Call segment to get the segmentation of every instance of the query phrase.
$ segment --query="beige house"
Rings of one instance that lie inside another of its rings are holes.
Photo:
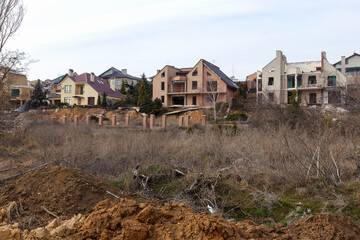
[[[96,105],[98,97],[105,92],[107,94],[107,98],[113,103],[120,100],[121,98],[125,98],[125,96],[119,92],[119,91],[112,87],[105,81],[98,77],[93,73],[84,73],[80,75],[74,74],[73,70],[69,69],[69,74],[64,77],[61,82],[61,102],[67,103],[70,105]]]
[[[164,106],[212,106],[213,102],[227,102],[231,107],[233,97],[238,87],[233,81],[216,66],[205,60],[201,59],[194,67],[188,68],[178,68],[168,65],[158,71],[156,75],[152,78],[153,92],[153,100],[156,98],[160,98]]]
[[[263,100],[264,100],[278,104],[285,104],[289,103],[289,99],[295,91],[297,95],[296,98],[299,99],[302,105],[312,104],[321,105],[341,103],[346,87],[346,77],[331,64],[327,60],[325,52],[321,52],[321,61],[312,61],[288,63],[286,57],[279,49],[276,53],[276,58],[273,60],[262,69],[262,89],[258,89],[258,96],[262,95]]]
[[[347,80],[347,85],[350,86],[355,85],[359,85],[360,83],[360,54],[354,53],[354,54],[348,57],[342,56],[340,61],[334,64],[334,67],[338,69],[342,73],[346,76]]]
[[[5,82],[7,82],[8,86],[7,90],[10,96],[10,102],[12,106],[17,107],[23,105],[26,101],[30,100],[33,89],[34,88],[29,85],[26,75],[16,72],[12,71],[8,71],[4,69],[4,71],[0,73],[0,78],[5,78]]]

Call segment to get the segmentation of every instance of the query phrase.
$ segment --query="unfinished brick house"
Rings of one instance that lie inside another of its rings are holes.
[[[337,104],[343,101],[342,96],[344,96],[346,88],[346,76],[338,70],[331,64],[327,60],[325,52],[321,52],[321,61],[312,61],[288,63],[285,55],[279,50],[276,53],[276,58],[273,60],[262,69],[262,89],[259,89],[258,96],[262,95],[263,100],[278,104],[287,104],[293,93],[296,92],[296,99],[300,100],[301,105],[318,105]]]
[[[153,92],[153,100],[156,98],[160,98],[164,106],[212,106],[213,99],[210,95],[214,96],[214,92],[216,96],[216,102],[227,102],[231,107],[233,97],[238,87],[232,80],[215,65],[205,60],[201,59],[194,67],[188,68],[177,68],[173,66],[166,65],[163,69],[159,70],[156,75],[152,78]]]

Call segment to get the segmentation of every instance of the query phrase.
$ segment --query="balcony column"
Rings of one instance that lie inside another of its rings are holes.
[[[184,87],[184,92],[187,92],[187,82],[185,80]]]
[[[171,94],[173,91],[173,82],[171,81],[170,85],[171,89]]]

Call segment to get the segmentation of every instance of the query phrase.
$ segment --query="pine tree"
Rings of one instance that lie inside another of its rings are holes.
[[[101,106],[101,97],[102,96],[98,95],[97,102],[97,106]]]
[[[105,91],[101,96],[101,106],[103,107],[107,107],[107,95]]]
[[[125,80],[123,80],[121,84],[120,91],[122,94],[126,94]]]
[[[38,80],[34,88],[33,95],[32,93],[31,99],[37,101],[41,103],[46,97],[46,95],[43,90],[42,84],[41,84],[40,80]]]
[[[137,106],[140,107],[145,104],[148,104],[151,100],[152,94],[151,87],[147,80],[145,76],[145,74],[143,74],[141,80],[140,87],[139,85],[138,91]]]

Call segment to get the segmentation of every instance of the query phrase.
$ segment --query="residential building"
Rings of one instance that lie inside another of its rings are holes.
[[[121,71],[113,67],[111,67],[103,73],[99,75],[99,77],[106,81],[111,85],[115,87],[115,89],[120,89],[122,82],[126,83],[130,85],[136,85],[141,79],[137,77],[127,74],[127,69],[122,69]]]
[[[5,83],[6,81],[9,87],[8,89],[10,92],[10,102],[14,107],[18,107],[22,105],[31,98],[33,87],[30,86],[28,82],[27,77],[25,74],[19,73],[11,70],[9,71],[5,69],[1,69],[3,70],[0,73],[0,78],[5,78]]]
[[[61,82],[61,101],[69,104],[70,105],[96,105],[98,97],[105,92],[109,101],[109,102],[113,103],[118,101],[122,98],[126,97],[113,87],[115,86],[110,86],[108,83],[97,76],[93,73],[84,73],[80,75],[74,74],[73,70],[69,69],[69,73]]]
[[[186,68],[177,68],[173,66],[166,65],[165,67],[158,71],[152,80],[153,90],[153,100],[156,98],[160,98],[164,106],[212,106],[214,99],[218,102],[227,102],[231,107],[233,97],[238,87],[227,75],[220,70],[220,68],[205,60],[201,59],[194,67]],[[216,99],[212,98],[215,93]]]
[[[351,87],[353,85],[359,85],[360,83],[360,54],[354,53],[354,54],[348,57],[342,56],[340,61],[334,64],[334,67],[338,69],[342,73],[346,76],[347,80],[347,85]]]
[[[310,105],[318,104],[323,105],[340,103],[343,101],[342,97],[346,87],[346,77],[331,64],[327,60],[325,52],[321,52],[321,61],[312,61],[288,63],[285,55],[279,49],[276,53],[276,58],[273,60],[262,69],[262,89],[257,92],[261,94],[267,101],[278,104],[287,104],[293,93],[296,93],[295,98],[300,100],[301,105],[312,104]]]
[[[254,98],[255,99],[256,103],[259,98],[258,93],[262,91],[262,75],[261,71],[257,71],[252,74],[247,76],[246,79],[247,93],[247,97],[251,102]]]
[[[50,85],[49,90],[47,93],[47,98],[53,106],[54,105],[59,104],[61,101],[61,84],[63,79],[68,76],[68,74],[64,74],[52,80]],[[74,70],[70,69],[69,68],[69,73],[72,73],[74,77],[78,75],[72,71]]]

